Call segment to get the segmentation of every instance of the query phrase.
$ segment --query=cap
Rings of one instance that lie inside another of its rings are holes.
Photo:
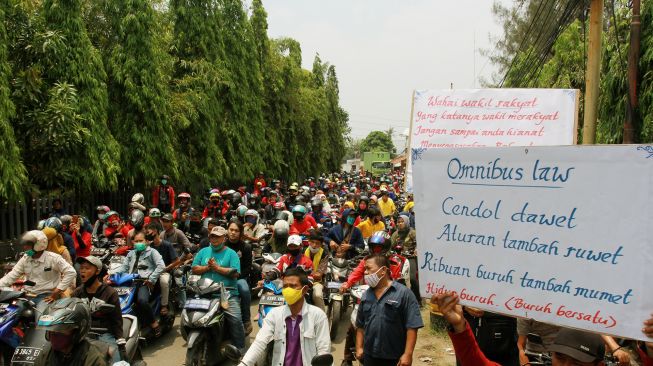
[[[287,245],[290,246],[290,245],[301,246],[302,244],[302,240],[301,236],[297,235],[290,235],[288,238]]]
[[[77,257],[76,262],[81,264],[83,262],[87,262],[99,269],[102,270],[103,266],[102,261],[98,258],[94,256],[89,256],[85,257]]]
[[[221,226],[217,226],[213,228],[210,233],[209,236],[224,236],[227,234],[227,230]]]
[[[604,344],[600,335],[568,328],[562,328],[558,333],[553,344],[549,347],[549,351],[563,354],[571,357],[580,362],[591,362],[603,359],[605,351]]]
[[[167,214],[164,214],[161,218],[162,221],[173,221],[173,215],[169,213],[165,213]]]

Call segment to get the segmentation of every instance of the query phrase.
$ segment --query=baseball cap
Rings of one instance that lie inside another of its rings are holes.
[[[227,234],[227,230],[223,227],[221,226],[217,226],[213,228],[210,233],[209,236],[224,236]]]
[[[600,335],[568,328],[562,328],[558,333],[553,344],[549,347],[549,351],[563,354],[571,357],[581,362],[591,362],[602,359],[605,352],[604,344]]]
[[[166,221],[173,221],[173,215],[169,213],[164,214],[161,218],[161,220]]]
[[[297,235],[290,235],[288,238],[287,245],[290,246],[290,245],[301,246],[302,244],[302,240],[301,236]]]
[[[103,265],[100,259],[94,256],[88,256],[86,257],[77,257],[76,262],[79,263],[87,262],[99,269],[102,270],[103,266]]]

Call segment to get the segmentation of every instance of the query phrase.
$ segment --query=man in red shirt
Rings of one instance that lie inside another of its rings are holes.
[[[267,273],[266,275],[266,279],[271,281],[283,276],[287,269],[300,267],[308,274],[312,273],[313,265],[312,259],[302,253],[302,238],[298,235],[289,235],[287,243],[287,253],[282,256],[274,270]],[[261,279],[258,284],[260,286],[264,283]]]
[[[155,186],[152,192],[152,203],[153,207],[157,207],[161,212],[166,213],[173,213],[175,206],[175,192],[173,187],[167,184],[171,181],[167,175],[162,175],[159,185]]]
[[[293,222],[290,228],[290,234],[304,235],[308,235],[310,229],[317,229],[317,224],[315,220],[311,215],[307,215],[307,208],[300,204],[294,206],[292,210],[293,218]]]

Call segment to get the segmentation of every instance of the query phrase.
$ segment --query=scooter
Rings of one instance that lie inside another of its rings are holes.
[[[241,357],[240,351],[229,342],[229,335],[224,312],[228,307],[229,292],[222,283],[194,275],[189,277],[188,290],[192,296],[185,303],[181,318],[181,332],[184,339],[187,343],[187,348],[185,365],[189,366],[212,365],[236,365]]]
[[[356,321],[358,308],[360,304],[362,297],[365,292],[369,287],[369,285],[356,285],[351,288],[350,291],[353,300],[354,306],[352,311],[350,320],[353,326],[356,327]]]
[[[125,346],[120,355],[121,360],[128,362],[131,366],[146,366],[140,348],[140,332],[138,326],[138,321],[135,316],[127,314],[122,314],[123,324],[123,335],[126,341]],[[88,336],[89,340],[97,346],[102,352],[107,354],[107,358],[110,362],[112,358],[109,352],[109,345],[98,339],[103,333],[108,333],[108,329],[96,327],[92,326]],[[89,302],[90,311],[93,317],[102,316],[113,311],[114,306],[103,301],[97,298],[95,298]]]
[[[283,283],[281,279],[276,279],[271,281],[266,279],[264,280],[260,295],[258,314],[259,312],[258,322],[259,328],[262,328],[264,319],[273,308],[285,305],[285,301],[283,295],[282,296]]]
[[[29,330],[34,325],[34,317],[35,305],[30,299],[26,298],[24,291],[14,291],[9,288],[0,292],[0,349],[3,360],[8,364],[20,343],[23,339],[25,332]],[[29,285],[34,285],[30,281]]]
[[[339,290],[343,282],[345,282],[352,270],[349,259],[341,258],[336,258],[332,257],[329,262],[327,270],[327,284],[325,294],[325,302],[327,306],[326,312],[329,323],[331,340],[334,340],[337,334],[338,327],[340,320],[345,313],[349,303],[349,293],[340,294]]]
[[[120,273],[116,273],[110,276],[111,281],[118,294],[122,313],[136,317],[134,306],[135,306],[138,289],[144,285],[145,279],[140,278],[139,274]],[[150,305],[156,315],[155,318],[160,323],[162,334],[172,329],[174,322],[175,315],[174,311],[174,307],[170,307],[167,315],[163,316],[160,315],[161,303],[161,294],[157,293],[154,297],[150,299]],[[156,337],[154,333],[150,328],[149,325],[139,324],[139,328],[143,331],[143,335],[147,341],[152,340]]]

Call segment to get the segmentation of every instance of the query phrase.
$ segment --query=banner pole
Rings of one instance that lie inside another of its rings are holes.
[[[412,151],[411,146],[412,142],[413,120],[414,111],[415,93],[414,89],[411,98],[411,103],[410,122],[408,136],[408,140],[406,148],[406,170],[404,173],[404,189],[407,190],[408,188],[407,184],[409,172],[412,176],[412,160],[411,162]],[[412,193],[412,183],[409,191]]]

